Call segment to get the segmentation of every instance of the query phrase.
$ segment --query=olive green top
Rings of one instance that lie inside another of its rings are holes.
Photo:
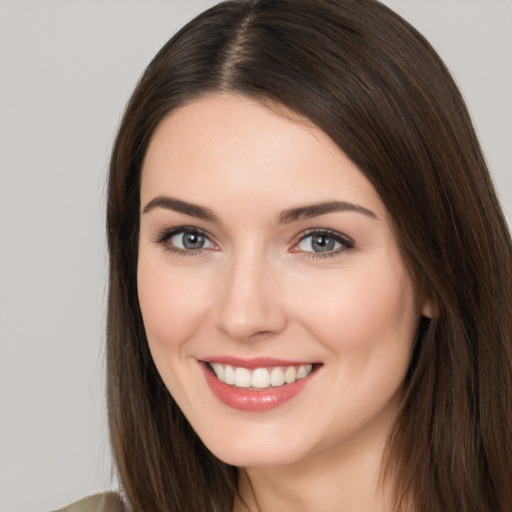
[[[54,512],[127,512],[127,508],[123,504],[122,500],[118,494],[111,492],[106,492],[106,493],[90,496]]]

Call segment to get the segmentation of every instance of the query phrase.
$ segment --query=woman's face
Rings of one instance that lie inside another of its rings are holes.
[[[422,309],[394,238],[386,210],[370,182],[324,133],[307,121],[282,110],[281,114],[245,97],[226,94],[198,99],[172,112],[156,129],[142,171],[138,283],[138,294],[151,353],[163,381],[198,435],[212,452],[227,463],[239,466],[262,466],[287,464],[382,444],[399,405],[415,333]]]

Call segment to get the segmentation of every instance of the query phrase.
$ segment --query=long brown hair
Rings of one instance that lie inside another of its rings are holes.
[[[435,302],[435,318],[421,320],[406,383],[406,394],[387,447],[384,474],[394,482],[396,509],[426,512],[512,511],[512,242],[464,102],[444,64],[423,37],[396,14],[374,0],[238,0],[221,3],[193,19],[163,47],[145,71],[129,103],[121,123],[111,159],[107,212],[110,276],[107,340],[107,378],[109,419],[112,447],[124,492],[135,511],[230,511],[237,484],[237,470],[216,459],[203,445],[164,386],[150,357],[137,298],[136,278],[141,164],[156,125],[173,109],[201,95],[225,90],[280,104],[312,120],[348,155],[375,187],[390,214],[397,239],[419,293]]]

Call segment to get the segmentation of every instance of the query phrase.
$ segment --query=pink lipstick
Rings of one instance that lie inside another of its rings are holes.
[[[213,357],[199,362],[208,386],[220,401],[229,406],[239,410],[259,412],[270,410],[286,402],[300,393],[311,380],[311,374],[320,366],[317,364],[283,360],[272,358],[262,358],[242,359],[231,357]]]

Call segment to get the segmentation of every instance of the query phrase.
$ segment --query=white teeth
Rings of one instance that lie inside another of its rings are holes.
[[[214,372],[217,376],[219,379],[224,381],[225,377],[225,373],[223,365],[219,363],[213,363],[211,366]]]
[[[235,367],[218,363],[211,363],[210,366],[219,380],[227,384],[240,388],[266,389],[270,387],[278,387],[286,384],[290,384],[309,375],[313,368],[313,364],[283,367],[279,366],[267,368],[259,368],[252,370],[241,367]]]
[[[311,371],[312,369],[312,365],[301,365],[297,371],[297,379],[301,379],[306,377]]]
[[[237,367],[234,372],[234,385],[237,387],[241,387],[246,388],[251,386],[251,371],[245,368]]]
[[[274,367],[276,368],[273,368],[270,374],[270,381],[271,385],[275,387],[283,385],[285,383],[285,379],[283,369],[279,367]]]
[[[286,369],[286,370],[284,374],[285,382],[288,384],[295,382],[297,373],[296,368],[292,366],[291,366]]]
[[[251,382],[251,386],[258,389],[267,388],[270,386],[270,376],[267,370],[263,368],[259,368],[252,372]]]
[[[236,384],[235,383],[234,370],[232,366],[228,365],[226,365],[224,369],[224,379],[222,379],[222,377],[217,374],[217,377],[221,380],[227,384],[232,385]]]

